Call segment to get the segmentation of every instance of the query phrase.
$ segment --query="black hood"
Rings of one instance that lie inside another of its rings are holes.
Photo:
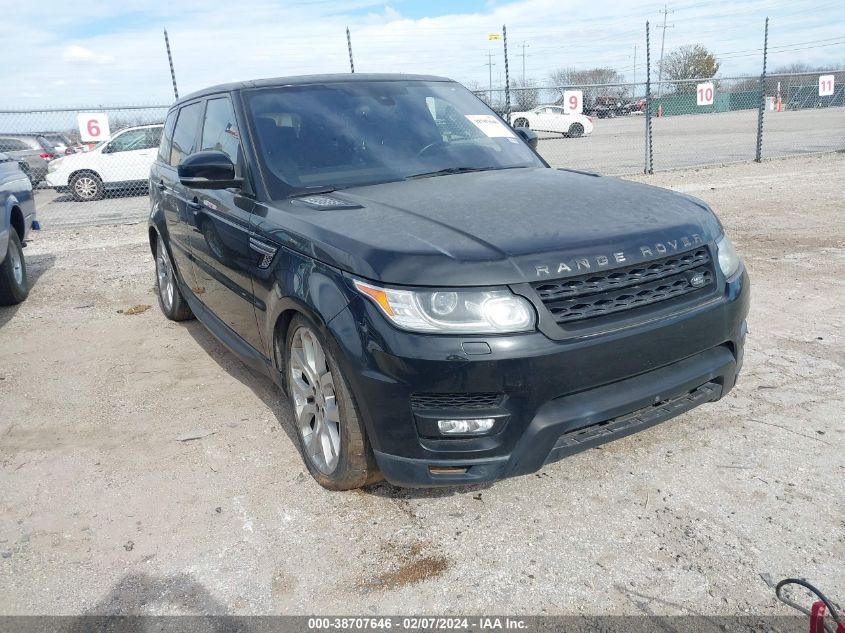
[[[722,230],[718,221],[704,203],[676,192],[618,179],[544,168],[530,168],[464,173],[346,189],[328,195],[346,204],[346,208],[320,209],[291,200],[274,203],[257,229],[272,239],[362,277],[391,284],[442,286],[476,286],[508,284],[581,274],[595,269],[618,267],[686,250],[715,240]]]

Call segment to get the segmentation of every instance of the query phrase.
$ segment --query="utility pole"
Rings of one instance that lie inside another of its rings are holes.
[[[665,43],[665,37],[667,28],[674,28],[674,25],[667,25],[667,17],[669,13],[674,13],[674,10],[668,10],[667,5],[664,5],[664,10],[660,12],[663,14],[663,26],[658,25],[662,30],[661,51],[658,72],[658,97],[660,97],[662,89],[661,79],[662,81],[663,60]]]
[[[526,76],[526,47],[531,47],[523,41],[521,47],[522,45],[522,79],[523,87],[525,86]]]
[[[484,65],[488,66],[489,72],[489,95],[490,105],[493,101],[492,88],[492,66],[497,64],[493,61],[493,53],[488,50],[488,62]]]
[[[637,45],[634,45],[633,64],[633,87],[634,95],[631,96],[636,97],[636,65],[637,49]]]
[[[350,31],[348,27],[346,27],[346,33],[348,48],[349,60],[350,64],[351,74],[355,72],[354,66]]]
[[[169,41],[168,34],[165,28],[164,31],[164,36],[169,64],[173,87],[174,95],[177,100],[179,98],[174,68]]]

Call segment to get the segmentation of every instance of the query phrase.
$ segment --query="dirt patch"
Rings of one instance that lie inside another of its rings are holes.
[[[362,586],[370,589],[391,590],[412,585],[439,577],[449,568],[449,560],[441,556],[424,556],[406,561],[396,569],[392,570],[362,584]]]

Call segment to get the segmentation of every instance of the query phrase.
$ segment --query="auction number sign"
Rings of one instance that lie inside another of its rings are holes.
[[[110,137],[110,132],[107,114],[103,113],[80,113],[78,116],[78,125],[82,142],[98,142]]]
[[[834,93],[834,75],[830,74],[831,75],[823,75],[819,76],[818,90],[819,96],[832,96]]]
[[[714,101],[714,86],[712,82],[707,82],[705,83],[697,84],[696,97],[697,106],[702,106],[713,105]]]
[[[578,114],[582,113],[583,107],[583,90],[567,90],[563,92],[564,102],[564,107],[568,114]]]

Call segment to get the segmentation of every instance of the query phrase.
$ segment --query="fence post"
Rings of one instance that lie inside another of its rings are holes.
[[[354,66],[352,49],[351,42],[351,36],[350,31],[348,27],[346,27],[346,35],[348,48],[349,60],[350,65],[351,73],[355,72]]]
[[[503,39],[504,55],[505,77],[505,88],[506,110],[506,120],[510,125],[511,104],[510,100],[509,77],[508,55],[507,50],[507,38],[506,25],[503,25]]]
[[[760,81],[760,101],[758,107],[757,135],[755,161],[760,163],[762,159],[762,141],[764,121],[765,102],[766,98],[765,92],[767,57],[768,29],[769,19],[768,16],[765,20],[763,59],[763,66]]]
[[[653,174],[653,159],[652,136],[651,106],[650,55],[650,30],[649,23],[647,20],[646,25],[646,92],[645,141],[644,174]]]
[[[175,74],[169,41],[168,34],[165,28],[164,31],[164,36],[170,71],[173,87],[174,94],[175,100],[179,98]]]

